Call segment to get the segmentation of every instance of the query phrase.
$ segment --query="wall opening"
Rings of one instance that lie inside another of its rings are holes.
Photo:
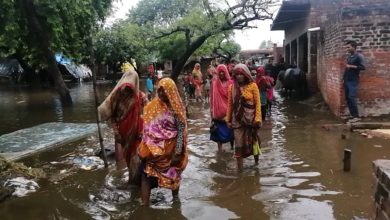
[[[297,48],[297,41],[296,39],[291,42],[290,57],[291,55],[290,60],[290,64],[293,65],[298,65]]]
[[[307,32],[303,34],[298,38],[298,61],[297,63],[300,68],[306,73],[308,72],[308,41]]]
[[[287,44],[285,47],[285,62],[287,66],[290,66],[291,64],[290,58],[291,60],[290,51],[290,44]]]

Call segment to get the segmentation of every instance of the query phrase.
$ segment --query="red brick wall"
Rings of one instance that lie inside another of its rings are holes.
[[[347,39],[354,39],[359,43],[361,51],[366,60],[366,71],[363,71],[361,75],[358,98],[359,109],[362,115],[377,115],[390,113],[390,12],[390,1],[367,1],[363,7],[358,7],[354,6],[344,7],[349,10],[341,14],[343,21],[343,29],[344,27],[343,37]]]
[[[340,110],[342,103],[341,93],[342,69],[342,57],[344,53],[342,47],[341,30],[341,26],[337,16],[333,16],[331,19],[324,23],[321,28],[322,30],[318,40],[318,58],[317,75],[318,85],[324,99],[334,114],[340,115]]]
[[[322,36],[319,37],[319,44],[318,71],[317,75],[319,88],[325,100],[334,114],[340,115],[348,112],[345,101],[344,92],[342,85],[342,77],[344,69],[344,64],[346,56],[343,45],[346,40],[356,40],[359,44],[358,48],[366,59],[366,66],[367,70],[361,73],[358,95],[358,106],[361,115],[377,115],[390,113],[390,4],[390,0],[374,0],[358,1],[345,0],[340,2],[339,10],[333,14],[329,13],[326,22],[321,23]],[[318,25],[318,19],[313,19]],[[313,13],[319,18],[318,13]]]

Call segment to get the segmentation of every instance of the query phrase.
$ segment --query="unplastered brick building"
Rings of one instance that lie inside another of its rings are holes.
[[[287,64],[295,63],[306,73],[309,87],[313,92],[319,91],[334,114],[339,116],[348,113],[345,100],[342,80],[347,56],[345,46],[346,40],[355,40],[358,44],[358,50],[365,58],[366,70],[361,72],[358,96],[358,106],[360,114],[364,116],[390,114],[390,0],[292,0],[290,1],[283,1],[280,9],[272,25],[271,30],[284,30],[285,34],[284,47],[284,56]]]

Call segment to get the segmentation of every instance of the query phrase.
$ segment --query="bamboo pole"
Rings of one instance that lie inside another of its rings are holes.
[[[96,121],[98,129],[98,134],[99,142],[101,150],[103,157],[105,168],[108,168],[108,165],[106,153],[103,142],[103,138],[101,133],[100,120],[98,109],[99,104],[97,92],[96,80],[95,63],[93,45],[93,39],[92,35],[90,39],[91,43],[91,51],[90,56],[92,77],[93,79],[93,86],[95,102]]]

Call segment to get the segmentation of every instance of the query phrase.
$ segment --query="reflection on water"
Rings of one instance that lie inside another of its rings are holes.
[[[16,130],[47,122],[94,122],[96,121],[95,117],[92,86],[90,83],[80,83],[69,86],[74,105],[65,107],[62,104],[58,96],[55,92],[48,89],[41,89],[25,87],[0,87],[0,134],[9,133]],[[111,85],[106,83],[107,84],[99,84],[100,95],[111,89]]]
[[[152,192],[152,207],[140,207],[140,189],[126,185],[127,173],[123,170],[116,170],[111,159],[109,169],[80,169],[82,164],[92,161],[79,158],[91,158],[99,148],[98,140],[94,137],[28,158],[24,162],[31,166],[42,166],[49,175],[49,179],[40,181],[38,190],[25,197],[9,200],[0,205],[0,219],[202,219],[348,219],[357,218],[368,219],[371,215],[371,161],[390,155],[390,149],[385,147],[379,148],[374,146],[386,146],[384,139],[367,139],[352,133],[347,140],[341,140],[339,131],[326,131],[321,128],[322,123],[340,123],[327,113],[316,111],[304,104],[277,97],[278,102],[273,107],[272,117],[264,123],[262,130],[262,154],[260,158],[260,165],[255,167],[253,158],[245,158],[243,173],[238,174],[229,144],[223,145],[224,153],[217,155],[217,145],[210,141],[208,130],[210,119],[208,105],[191,102],[189,109],[189,165],[183,174],[183,178],[178,201],[172,198],[170,190],[156,188]],[[4,133],[50,121],[79,122],[94,122],[95,118],[92,84],[86,83],[71,85],[71,92],[74,102],[74,107],[63,107],[54,94],[46,91],[15,88],[1,89],[0,98],[0,131]],[[352,170],[349,174],[342,171],[342,153],[345,146],[351,147],[353,152]],[[99,84],[100,96],[107,96],[113,85],[109,84]],[[105,145],[113,145],[113,135],[107,130],[104,134]],[[25,209],[20,213],[21,203]]]
[[[60,98],[54,98],[53,100],[54,108],[56,115],[57,119],[59,122],[63,122],[63,108]]]

